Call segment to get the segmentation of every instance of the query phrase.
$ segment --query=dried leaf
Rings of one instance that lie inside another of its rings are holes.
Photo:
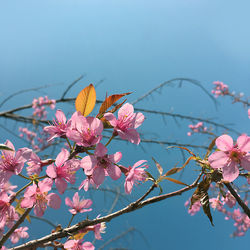
[[[98,116],[106,112],[109,107],[110,107],[121,98],[124,96],[131,94],[131,92],[127,92],[129,93],[117,94],[116,94],[106,97],[106,98],[102,104],[99,110],[99,112]]]
[[[152,157],[152,159],[155,163],[157,168],[160,175],[161,176],[163,172],[163,169],[161,165]]]
[[[215,138],[214,138],[210,144],[206,153],[205,160],[211,152],[214,146],[215,146],[215,142],[218,137],[217,137]]]
[[[170,181],[174,183],[186,186],[190,186],[178,180],[168,177],[163,176],[162,179],[165,179]]]
[[[192,156],[190,157],[189,157],[185,163],[184,163],[182,167],[175,167],[171,169],[164,174],[164,176],[167,176],[172,175],[181,171],[190,161],[190,160],[194,160],[197,158]]]
[[[23,215],[26,210],[25,209],[20,207],[20,206],[22,199],[22,197],[20,200],[16,199],[14,200],[18,203],[17,204],[15,208],[16,212],[20,215]],[[31,223],[30,216],[28,215],[27,214],[26,219],[27,219],[29,223]]]
[[[12,150],[14,149],[10,148],[4,144],[0,144],[0,150],[5,150],[14,151]]]
[[[179,148],[185,150],[195,157],[197,156],[192,152],[192,151],[185,147],[179,146],[170,146],[166,148]]]
[[[83,116],[88,116],[86,115],[90,114],[94,107],[96,102],[96,92],[94,87],[91,83],[90,85],[83,89],[78,95],[75,102],[75,107],[77,111],[80,111]]]

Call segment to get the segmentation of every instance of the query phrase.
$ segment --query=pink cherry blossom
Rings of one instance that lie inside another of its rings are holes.
[[[44,131],[50,134],[51,135],[49,139],[47,140],[49,141],[57,137],[65,137],[66,135],[67,129],[69,128],[70,124],[70,122],[68,122],[67,123],[65,114],[61,110],[57,110],[55,115],[56,117],[57,118],[53,120],[53,125],[48,126],[44,127]]]
[[[222,198],[222,201],[230,208],[234,207],[236,204],[236,200],[229,191],[226,193],[226,196]]]
[[[212,83],[215,85],[215,86],[213,90],[211,92],[215,95],[216,99],[218,96],[223,96],[229,94],[229,92],[228,85],[224,84],[225,83],[218,81],[216,81]]]
[[[85,117],[79,112],[75,112],[72,116],[70,129],[67,130],[67,137],[73,141],[77,143],[76,144],[80,146],[87,147],[93,146],[100,142],[101,138],[102,138],[101,134],[103,130],[103,125],[101,121],[97,118],[93,117]]]
[[[79,239],[81,240],[69,240],[64,244],[64,248],[67,250],[94,250],[95,248],[91,242],[86,242],[82,243],[83,241],[83,239]]]
[[[28,167],[26,169],[29,176],[36,174],[38,177],[42,169],[42,163],[39,157],[33,152],[32,153],[30,157],[30,159],[27,163]]]
[[[222,169],[222,173],[224,180],[231,182],[235,180],[238,177],[239,173],[238,165],[242,166],[242,167],[248,171],[250,171],[250,153],[249,155],[250,147],[250,139],[247,135],[243,134],[243,135],[239,136],[235,145],[233,144],[233,140],[230,136],[226,135],[219,136],[216,140],[216,145],[219,150],[210,155],[208,159],[211,167],[216,169],[220,168]]]
[[[111,113],[106,113],[104,116],[114,128],[114,131],[118,133],[118,134],[122,139],[130,141],[131,143],[138,144],[140,143],[140,136],[136,129],[137,128],[143,123],[144,119],[144,115],[141,113],[134,113],[134,109],[132,104],[126,103],[119,109],[118,114],[118,119],[116,119],[114,115]]]
[[[128,194],[130,194],[132,190],[134,184],[140,183],[137,181],[144,181],[147,177],[147,173],[146,175],[145,168],[149,167],[145,164],[143,164],[147,161],[143,160],[141,160],[137,162],[132,166],[134,167],[129,167],[127,170],[125,182],[124,187],[125,185],[125,192]]]
[[[191,216],[194,216],[199,210],[200,212],[201,204],[199,200],[197,201],[190,207],[189,207],[188,212]],[[185,205],[185,207],[189,206],[189,205],[190,203],[190,199],[186,201],[184,205]]]
[[[14,244],[16,244],[19,240],[21,238],[28,238],[29,236],[30,235],[26,232],[28,229],[28,227],[20,227],[16,229],[15,230],[10,237],[11,242]]]
[[[7,150],[2,150],[2,155],[0,159],[0,186],[4,185],[7,181],[8,182],[11,176],[20,174],[23,168],[24,164],[30,157],[32,150],[27,148],[22,148],[15,152],[15,149],[12,143],[8,140],[5,143],[5,145],[12,149],[13,149],[13,151]]]
[[[74,215],[78,213],[83,213],[85,212],[92,211],[92,208],[88,208],[92,205],[92,201],[89,199],[82,199],[80,200],[78,192],[76,192],[73,197],[73,198],[72,202],[67,196],[65,199],[65,204],[73,209],[69,209],[70,213],[74,214]]]
[[[96,185],[92,177],[92,175],[86,175],[86,179],[82,181],[82,182],[79,187],[78,190],[81,190],[83,187],[86,192],[87,192],[89,188],[90,184],[96,188],[100,187],[98,186],[100,185]]]
[[[83,233],[85,233],[89,231],[93,231],[95,235],[95,238],[98,240],[102,240],[101,234],[105,233],[106,225],[106,224],[107,223],[104,222],[91,226],[86,227],[82,230],[80,231]],[[99,218],[101,216],[99,215],[95,218]]]
[[[39,217],[43,216],[45,209],[46,211],[47,205],[55,209],[59,209],[60,208],[61,200],[59,196],[57,194],[53,193],[48,194],[48,191],[50,191],[53,184],[53,182],[50,178],[46,178],[42,181],[38,182],[38,187],[35,183],[27,188],[24,194],[24,197],[21,203],[21,207],[24,208],[30,208],[34,206],[34,213]]]
[[[114,164],[118,163],[121,160],[122,156],[122,152],[115,152],[117,153],[111,155],[107,155],[107,149],[103,144],[99,143],[96,147],[94,154],[95,155],[89,155],[85,157],[81,160],[81,167],[83,168],[86,175],[92,175],[93,180],[96,185],[98,186],[102,184],[104,180],[106,172],[113,180],[115,180],[119,179],[121,175],[121,171],[119,167]]]
[[[55,182],[57,189],[60,194],[64,193],[67,187],[67,182],[74,184],[75,182],[75,172],[78,170],[79,166],[79,161],[75,159],[69,160],[68,159],[70,154],[67,150],[63,148],[56,158],[55,163],[48,166],[46,172],[49,177],[55,180]]]
[[[0,195],[0,228],[3,228],[5,226],[7,219],[8,216],[11,216],[11,214],[15,213],[15,209],[14,207],[10,205],[10,197],[6,194],[8,193],[2,192]]]
[[[11,191],[13,190],[18,187],[15,185],[13,185],[9,182],[4,183],[0,188],[0,192],[2,192],[0,193],[5,192],[9,194],[12,195],[16,192]]]

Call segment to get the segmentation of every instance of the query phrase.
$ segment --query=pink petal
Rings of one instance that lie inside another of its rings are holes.
[[[94,245],[90,242],[85,242],[82,244],[83,250],[94,250],[95,249]]]
[[[66,162],[68,159],[70,154],[66,149],[62,148],[61,152],[57,155],[55,162],[56,166],[59,167],[63,165],[65,161]]]
[[[138,132],[134,129],[129,129],[125,131],[126,132],[119,130],[118,129],[118,133],[121,138],[125,140],[127,140],[134,144],[137,144],[137,146],[140,142],[140,137]]]
[[[5,145],[10,148],[14,150],[13,151],[7,150],[2,150],[2,154],[7,158],[14,158],[15,154],[15,149],[12,143],[8,140],[6,140]]]
[[[117,120],[115,116],[113,115],[115,114],[110,113],[106,113],[104,116],[105,119],[109,121],[108,122],[112,125],[110,126],[116,127],[117,125]]]
[[[93,203],[91,199],[85,199],[87,200],[82,200],[80,203],[80,207],[83,208],[89,208]]]
[[[53,184],[53,180],[49,178],[45,178],[45,179],[39,182],[38,185],[41,192],[47,192],[51,190]]]
[[[236,163],[235,162],[231,162],[228,166],[224,167],[222,171],[223,179],[230,182],[234,181],[239,175],[239,170]]]
[[[250,171],[250,155],[246,155],[245,157],[241,158],[241,163],[240,161],[241,168],[242,166],[245,170]]]
[[[66,118],[64,114],[61,110],[57,110],[55,115],[57,119],[57,121],[61,123],[61,124],[65,124],[66,122]]]
[[[57,194],[53,193],[52,193],[47,196],[48,202],[48,206],[49,206],[54,209],[59,209],[61,204],[61,200],[59,196]]]
[[[245,134],[244,134],[240,136],[239,136],[237,140],[237,144],[239,148],[242,152],[249,152],[250,150],[250,137]]]
[[[233,147],[233,140],[230,136],[225,134],[226,135],[223,135],[217,138],[216,140],[216,144],[217,148],[223,151],[228,151],[232,149]]]
[[[116,180],[120,178],[121,176],[121,171],[119,167],[112,165],[108,165],[106,169],[110,177],[114,180]]]
[[[124,184],[125,188],[125,192],[128,194],[130,194],[132,190],[134,182],[132,181],[125,181],[125,186]]]
[[[95,150],[95,155],[98,157],[102,157],[106,155],[108,150],[107,149],[102,143],[98,143]]]
[[[34,207],[34,212],[36,216],[41,217],[43,216],[45,209],[46,211],[47,206],[43,204],[44,205],[38,204],[37,203]]]
[[[228,164],[229,158],[223,151],[217,151],[213,153],[208,157],[208,161],[209,161],[211,167],[216,169],[218,168],[222,168],[226,166]]]
[[[25,197],[21,202],[21,207],[24,208],[31,208],[34,204],[35,200],[34,199],[29,197]]]
[[[108,159],[113,163],[117,163],[121,160],[122,156],[122,153],[120,152],[116,152],[115,154],[111,155],[108,156]]]
[[[135,119],[135,123],[134,128],[136,128],[140,126],[143,122],[145,118],[143,114],[139,112],[140,113],[136,113]]]
[[[73,197],[73,202],[74,206],[77,206],[79,203],[79,199],[80,201],[78,192],[76,192]]]
[[[128,103],[125,104],[119,109],[118,114],[118,118],[125,116],[130,115],[134,113],[134,110],[133,105],[132,105]]]
[[[46,170],[46,174],[51,178],[56,178],[57,177],[56,166],[55,166],[52,164],[48,166]]]
[[[68,206],[73,208],[74,206],[74,205],[70,199],[68,198],[70,197],[66,197],[65,200],[65,204]]]
[[[135,168],[147,162],[147,160],[141,160],[137,162],[133,165],[133,168]],[[142,167],[144,167],[143,165]]]
[[[64,193],[67,187],[67,183],[64,179],[60,178],[56,178],[55,181],[56,187],[59,193],[62,194]]]
[[[33,185],[28,187],[25,192],[24,195],[24,197],[28,197],[33,196],[36,192],[37,188],[37,185],[33,183]]]
[[[102,133],[103,129],[103,125],[101,121],[97,118],[93,117],[87,117],[87,122],[88,120],[90,130],[93,131],[91,130],[95,131],[95,134],[100,135]]]
[[[105,173],[103,168],[101,167],[96,167],[93,172],[93,176],[92,176],[94,183],[98,186],[102,184],[105,178]]]
[[[93,156],[88,156],[90,155],[86,156],[81,160],[81,164],[80,165],[82,169],[83,167],[85,174],[90,175],[92,174],[93,170],[93,168],[97,165],[97,161],[95,157]]]

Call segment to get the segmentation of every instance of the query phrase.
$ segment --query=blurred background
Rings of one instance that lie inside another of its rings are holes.
[[[79,91],[91,83],[95,84],[98,100],[104,100],[106,94],[134,92],[127,97],[129,103],[135,103],[135,107],[145,109],[197,117],[225,125],[242,133],[249,133],[249,121],[246,108],[240,103],[232,104],[230,97],[220,97],[215,101],[210,95],[213,81],[222,81],[229,86],[230,91],[244,94],[246,99],[250,91],[250,64],[249,1],[182,0],[174,1],[146,0],[129,1],[68,0],[18,1],[0,1],[0,103],[12,94],[27,89],[36,88],[19,94],[1,105],[1,111],[32,103],[33,98],[46,95],[57,100],[72,82],[82,76],[84,77],[67,93],[67,97],[76,97]],[[192,195],[192,191],[186,194],[151,205],[130,214],[124,215],[107,224],[107,228],[102,241],[95,242],[96,248],[109,249],[181,249],[204,250],[213,248],[232,250],[249,248],[249,232],[243,237],[233,238],[229,236],[234,230],[233,221],[226,221],[223,215],[216,211],[212,211],[215,227],[211,226],[206,216],[201,212],[191,218],[184,206],[185,201]],[[142,139],[207,146],[211,140],[211,136],[195,134],[188,138],[190,120],[176,118],[148,113],[144,113],[146,120],[139,129]],[[153,156],[167,171],[176,164],[181,165],[187,156],[176,149],[166,150],[167,144],[148,143],[144,142],[138,146],[123,142],[116,141],[111,144],[110,152],[123,151],[122,165],[129,166],[142,159],[148,160],[150,172],[157,177],[157,171],[152,160]],[[94,199],[93,212],[89,213],[90,218],[121,208],[138,197],[149,187],[150,183],[146,183],[135,188],[131,196],[123,195],[123,179],[117,182],[106,180],[103,187],[117,191],[117,184],[122,195],[113,209],[112,205],[116,195],[104,190],[86,193],[81,190],[81,196]],[[9,130],[18,134],[18,127],[27,125],[1,118],[0,137],[1,143],[10,138],[16,148],[23,146],[23,141],[15,137]],[[70,218],[66,206],[58,218],[58,211],[46,210],[47,218],[55,223],[66,225]],[[47,234],[51,229],[45,222],[33,220],[37,226],[30,231],[30,239]],[[175,178],[190,184],[197,174],[194,170],[199,168],[193,165]],[[177,80],[163,86],[141,100],[139,98],[164,82],[176,78],[188,78],[200,82],[198,86],[189,81]],[[216,128],[210,124],[205,124],[217,135],[227,132],[236,140],[237,134],[220,127]],[[56,107],[63,109],[69,118],[74,111],[74,104],[60,104]],[[181,187],[165,182],[162,186],[164,192],[170,192]],[[202,156],[206,152],[202,149],[192,148],[194,152]],[[94,235],[87,235],[86,240],[92,241]],[[73,192],[69,190],[66,196],[72,197]],[[55,111],[51,111],[49,118],[53,117]],[[152,194],[158,195],[159,189]],[[98,108],[92,113],[97,114]],[[207,90],[207,94],[200,86]]]

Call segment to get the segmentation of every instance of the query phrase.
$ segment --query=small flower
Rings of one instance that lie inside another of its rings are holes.
[[[64,248],[67,250],[93,250],[95,249],[94,245],[90,242],[86,242],[82,243],[83,241],[83,239],[79,239],[81,240],[68,240],[68,241],[64,243]]]
[[[28,229],[28,227],[20,227],[16,229],[15,230],[10,237],[11,242],[14,244],[18,242],[20,238],[28,238],[29,236],[30,235],[26,232]]]
[[[78,213],[82,213],[90,211],[92,211],[92,208],[88,208],[92,205],[92,201],[89,199],[82,199],[80,200],[78,192],[76,192],[73,197],[73,198],[72,202],[67,196],[65,199],[65,204],[73,209],[68,210],[70,211],[70,213],[74,214],[74,215]]]
[[[67,123],[65,114],[61,110],[57,110],[55,115],[56,117],[57,118],[53,120],[53,125],[48,126],[44,127],[44,131],[50,134],[51,135],[48,140],[49,141],[57,137],[65,137],[66,135],[67,130],[70,125],[70,122],[68,122]]]
[[[29,159],[32,152],[32,150],[27,148],[22,148],[15,152],[15,149],[12,143],[8,140],[4,144],[13,150],[12,151],[8,150],[2,150],[2,155],[0,159],[0,186],[4,185],[7,181],[8,182],[11,176],[20,174],[23,168],[25,162]]]
[[[57,194],[53,193],[48,194],[48,191],[50,191],[53,184],[53,182],[50,178],[46,178],[42,181],[38,182],[38,187],[37,185],[33,183],[33,185],[28,187],[24,193],[24,197],[21,203],[21,207],[24,208],[30,208],[34,206],[34,213],[39,217],[43,216],[45,209],[46,211],[47,205],[55,209],[59,209],[60,208],[61,200],[59,196]]]
[[[81,167],[83,168],[86,175],[92,175],[93,180],[96,185],[98,186],[102,184],[105,178],[106,173],[114,180],[115,180],[119,179],[121,175],[121,171],[119,167],[114,164],[118,163],[121,160],[122,154],[121,152],[115,152],[117,153],[111,155],[107,155],[107,149],[103,144],[99,143],[96,147],[94,154],[95,155],[91,155],[84,157],[81,161]]]
[[[149,167],[145,164],[143,164],[147,161],[143,160],[141,160],[137,162],[132,166],[134,167],[129,167],[127,170],[125,182],[124,187],[125,185],[125,192],[128,194],[130,194],[132,190],[134,184],[140,183],[137,181],[144,181],[147,177],[147,173],[146,175],[145,168]],[[138,166],[143,165],[140,167]]]
[[[100,142],[101,138],[102,138],[101,134],[103,130],[103,125],[101,121],[97,118],[93,117],[86,117],[82,116],[80,112],[75,112],[72,116],[70,122],[71,120],[71,124],[70,129],[67,130],[66,136],[80,146],[87,147],[93,146]]]
[[[222,169],[222,173],[224,180],[231,182],[235,180],[239,174],[238,164],[248,171],[250,171],[250,156],[248,153],[250,150],[250,139],[247,135],[243,134],[243,135],[239,136],[235,145],[233,144],[233,140],[230,136],[226,135],[219,136],[216,140],[216,145],[219,150],[210,155],[208,159],[211,167],[216,169],[220,168]]]
[[[55,163],[48,166],[46,172],[49,177],[55,180],[55,182],[57,189],[60,194],[64,193],[67,187],[67,182],[74,184],[75,182],[75,173],[79,167],[78,160],[68,160],[70,154],[67,150],[63,148],[56,158]]]
[[[122,106],[118,112],[118,118],[117,120],[113,114],[114,113],[106,113],[104,116],[114,128],[114,131],[118,133],[118,134],[122,139],[130,141],[131,143],[138,144],[140,143],[140,136],[136,129],[137,128],[143,123],[144,119],[144,115],[141,113],[134,113],[134,109],[132,104],[127,103]]]

